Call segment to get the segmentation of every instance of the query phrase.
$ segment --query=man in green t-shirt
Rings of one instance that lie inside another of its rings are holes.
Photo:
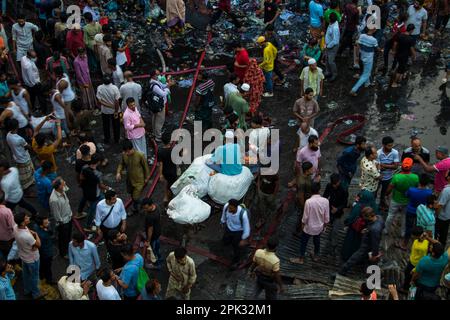
[[[340,23],[342,18],[342,16],[340,12],[339,13],[338,3],[336,0],[332,0],[330,4],[330,8],[327,9],[324,14],[324,19],[327,25],[330,23],[330,20],[329,20],[331,13],[335,13],[336,14],[338,23]]]
[[[419,177],[415,174],[411,172],[413,164],[413,159],[409,158],[405,158],[402,163],[402,171],[399,173],[394,175],[390,184],[387,191],[386,196],[388,198],[392,191],[393,193],[391,201],[385,226],[385,234],[390,233],[392,224],[397,215],[399,215],[401,220],[401,227],[402,237],[404,237],[405,231],[405,210],[409,200],[406,195],[407,190],[411,187],[417,187],[419,182]]]

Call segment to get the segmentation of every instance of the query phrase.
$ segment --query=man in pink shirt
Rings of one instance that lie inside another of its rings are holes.
[[[97,103],[94,89],[92,84],[88,62],[88,60],[85,48],[78,48],[78,54],[73,63],[74,68],[76,76],[77,83],[79,87],[81,94],[82,104],[83,108],[91,110],[95,109]]]
[[[135,149],[144,154],[146,160],[147,158],[147,146],[145,134],[145,125],[144,121],[136,107],[136,103],[134,98],[130,97],[126,99],[127,108],[123,115],[123,122],[127,137],[132,143],[134,148]]]
[[[310,237],[313,237],[314,249],[314,253],[312,256],[312,260],[316,262],[318,261],[318,255],[320,251],[320,236],[329,222],[330,217],[329,208],[329,200],[320,195],[320,183],[314,182],[311,187],[312,195],[310,199],[306,200],[302,220],[302,229],[300,249],[300,258],[290,258],[291,263],[299,264],[303,264],[307,246]]]
[[[446,176],[447,171],[450,170],[450,160],[448,147],[440,146],[436,148],[436,157],[439,161],[434,165],[430,165],[425,162],[419,155],[415,155],[414,158],[416,160],[422,165],[425,171],[431,173],[436,172],[434,183],[434,189],[436,193],[441,193],[445,186],[447,185]]]
[[[14,240],[14,228],[16,224],[14,220],[13,214],[11,210],[5,206],[5,196],[3,192],[4,191],[0,191],[0,256],[2,255],[6,259],[11,248]]]
[[[321,154],[319,146],[319,139],[316,135],[311,135],[308,139],[308,145],[304,147],[297,152],[296,161],[296,168],[301,169],[301,164],[307,161],[313,163],[314,172],[312,178],[316,181],[320,181],[320,166],[319,162],[320,160]]]

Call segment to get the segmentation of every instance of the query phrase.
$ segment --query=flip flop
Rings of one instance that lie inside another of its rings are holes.
[[[300,260],[300,258],[290,258],[289,261],[294,264],[304,265],[302,264],[304,264],[304,260]]]

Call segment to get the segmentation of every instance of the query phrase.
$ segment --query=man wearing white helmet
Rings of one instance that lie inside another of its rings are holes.
[[[314,97],[317,101],[320,96],[323,96],[323,85],[324,75],[322,69],[317,66],[317,61],[312,58],[308,60],[308,66],[303,69],[300,76],[300,97],[304,96],[305,90],[310,87],[314,93]]]

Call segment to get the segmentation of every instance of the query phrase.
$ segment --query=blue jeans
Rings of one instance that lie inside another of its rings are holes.
[[[367,87],[370,83],[370,78],[373,66],[373,59],[369,59],[367,60],[363,60],[363,71],[358,81],[351,90],[351,91],[356,93],[363,84],[366,84]]]
[[[158,238],[157,240],[151,241],[150,245],[151,245],[153,251],[157,259],[156,265],[159,266],[160,266],[163,260],[160,251],[160,241]]]
[[[23,279],[24,291],[25,295],[29,295],[31,293],[33,297],[33,298],[37,298],[40,294],[40,291],[38,286],[39,280],[39,276],[40,262],[38,259],[36,262],[32,263],[28,263],[22,262],[22,275]]]
[[[271,93],[273,92],[273,83],[272,79],[273,75],[273,71],[267,72],[268,71],[264,71],[265,80],[266,80],[265,84],[266,92]]]

